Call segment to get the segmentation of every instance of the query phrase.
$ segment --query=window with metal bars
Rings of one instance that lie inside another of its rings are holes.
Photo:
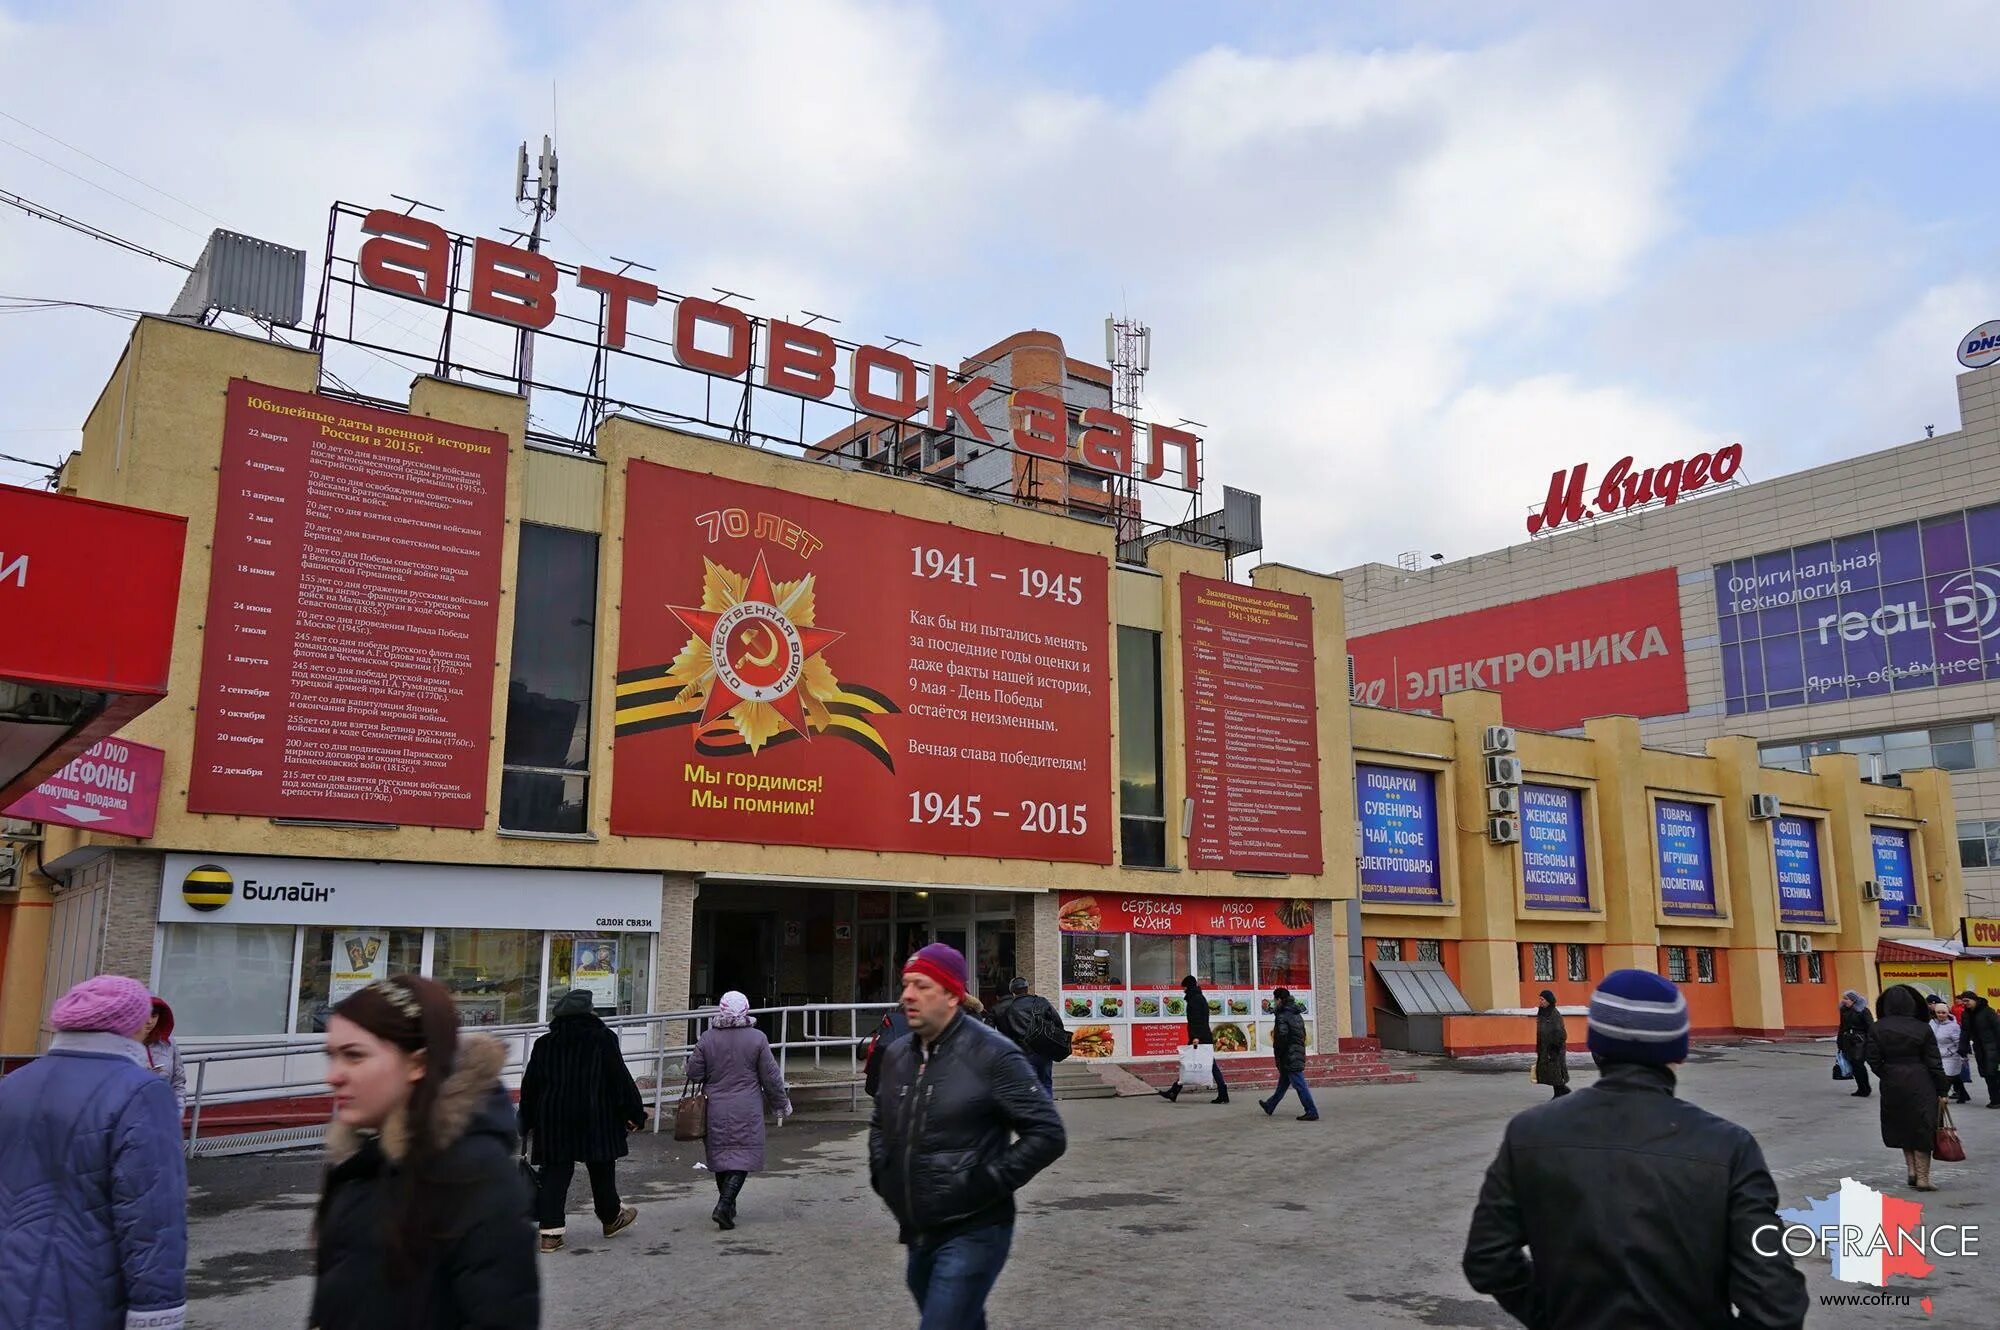
[[[1534,980],[1542,982],[1549,982],[1555,980],[1555,944],[1538,942],[1531,944],[1531,970]]]
[[[1401,943],[1399,939],[1387,938],[1378,938],[1374,940],[1376,961],[1397,962],[1401,960]]]
[[[1700,983],[1716,983],[1715,957],[1714,949],[1710,947],[1699,947],[1695,949],[1696,975]]]
[[[1588,982],[1588,956],[1587,947],[1582,944],[1566,944],[1565,948],[1568,980],[1572,982]]]
[[[1688,949],[1684,947],[1667,947],[1666,954],[1667,977],[1675,983],[1687,983],[1690,977]]]

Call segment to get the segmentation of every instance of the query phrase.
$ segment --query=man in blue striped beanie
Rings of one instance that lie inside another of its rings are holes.
[[[1802,1326],[1809,1306],[1805,1282],[1778,1241],[1777,1191],[1750,1131],[1677,1098],[1675,1068],[1688,1057],[1690,1021],[1685,997],[1676,985],[1651,972],[1629,969],[1609,973],[1591,996],[1587,1042],[1602,1074],[1595,1085],[1520,1113],[1508,1123],[1497,1156],[1487,1171],[1468,1236],[1462,1267],[1470,1284],[1524,1324],[1556,1330],[1585,1327]]]

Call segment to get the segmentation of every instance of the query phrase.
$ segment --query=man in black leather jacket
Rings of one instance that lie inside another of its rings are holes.
[[[1008,998],[1001,1001],[994,1009],[991,1026],[1020,1047],[1046,1092],[1053,1096],[1052,1078],[1053,1060],[1032,1047],[1032,1035],[1039,1023],[1047,1019],[1059,1031],[1062,1027],[1061,1019],[1047,999],[1031,992],[1029,980],[1018,975],[1011,981]]]
[[[1809,1307],[1805,1282],[1777,1239],[1777,1190],[1751,1132],[1676,1098],[1673,1067],[1687,1058],[1689,1023],[1685,998],[1673,984],[1649,972],[1623,969],[1607,976],[1590,1001],[1588,1042],[1603,1074],[1595,1085],[1516,1115],[1486,1176],[1467,1240],[1462,1267],[1473,1289],[1493,1296],[1508,1313],[1535,1330],[1738,1327],[1802,1327]]]
[[[899,1240],[909,1246],[906,1281],[921,1311],[923,1329],[985,1327],[984,1302],[1007,1259],[1015,1217],[1014,1193],[1064,1152],[1067,1141],[1061,1119],[1020,1050],[1007,1038],[969,1015],[964,956],[951,947],[934,942],[921,950],[905,965],[902,1003],[912,1034],[885,1049],[870,1135],[870,1183],[899,1220]]]

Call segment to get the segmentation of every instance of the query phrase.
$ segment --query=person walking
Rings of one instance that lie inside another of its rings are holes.
[[[898,1221],[899,1241],[907,1245],[906,1283],[920,1312],[920,1330],[985,1330],[985,1302],[1007,1259],[1016,1221],[1015,1193],[1063,1154],[1067,1143],[1062,1120],[1018,1047],[976,1019],[977,998],[968,993],[964,955],[944,943],[931,943],[911,956],[904,967],[901,1001],[912,1035],[887,1047],[869,1134],[870,1183]]]
[[[1898,983],[1881,994],[1878,1019],[1873,1023],[1863,1055],[1882,1083],[1881,1134],[1885,1146],[1903,1151],[1908,1184],[1920,1191],[1936,1190],[1931,1181],[1932,1152],[1940,1119],[1940,1108],[1949,1090],[1938,1045],[1922,1013],[1927,1009],[1921,994],[1913,986]]]
[[[169,1085],[175,1097],[177,1113],[184,1112],[187,1100],[185,1072],[180,1052],[173,1040],[174,1016],[169,1003],[157,996],[152,996],[150,1014],[140,1040],[146,1053],[148,1066]]]
[[[1986,998],[1968,988],[1959,995],[1965,1004],[1961,1025],[1961,1051],[1976,1067],[1987,1086],[1989,1098],[1986,1108],[2000,1109],[2000,1012],[1996,1012]]]
[[[1553,1087],[1552,1098],[1560,1098],[1570,1093],[1567,1060],[1567,1044],[1566,1023],[1557,1006],[1555,995],[1552,990],[1545,989],[1540,991],[1540,1002],[1537,1010],[1535,1078],[1537,1083]]]
[[[49,1019],[54,1032],[47,1053],[0,1080],[0,1324],[11,1330],[179,1330],[186,1324],[186,1180],[178,1110],[167,1080],[153,1073],[140,1040],[151,1016],[150,994],[130,978],[102,975],[78,983],[56,1002]]]
[[[1053,1058],[1037,1049],[1037,1032],[1063,1030],[1061,1019],[1047,999],[1032,993],[1029,981],[1023,976],[1014,976],[1009,985],[1009,996],[995,1007],[992,1026],[1020,1047],[1046,1092],[1053,1098]]]
[[[1840,1000],[1840,1015],[1836,1046],[1857,1084],[1851,1097],[1869,1097],[1871,1093],[1869,1070],[1864,1058],[1865,1043],[1874,1023],[1866,998],[1854,990],[1845,990]]]
[[[499,1080],[506,1049],[492,1037],[459,1033],[458,1014],[448,990],[434,980],[404,974],[370,984],[342,1000],[328,1016],[325,1047],[335,1110],[325,1146],[329,1163],[314,1225],[316,1278],[308,1322],[319,1330],[379,1330],[383,1327],[420,1327],[425,1330],[527,1330],[539,1324],[540,1301],[531,1192],[516,1158],[515,1111]]]
[[[1602,1073],[1596,1082],[1569,1096],[1537,1105],[1512,1117],[1482,1184],[1461,1262],[1468,1283],[1522,1323],[1544,1330],[1613,1326],[1755,1326],[1763,1330],[1792,1330],[1803,1325],[1810,1305],[1804,1278],[1776,1240],[1778,1192],[1751,1132],[1676,1097],[1675,1067],[1687,1058],[1690,1025],[1686,998],[1674,984],[1650,972],[1627,969],[1606,975],[1591,997],[1586,1042]]]
[[[1962,1078],[1967,1059],[1959,1053],[1962,1031],[1943,998],[1933,995],[1927,999],[1931,1021],[1931,1033],[1938,1046],[1940,1060],[1949,1083],[1953,1101],[1961,1104],[1969,1102],[1970,1098]]]
[[[1295,1088],[1304,1111],[1296,1120],[1310,1122],[1319,1120],[1316,1103],[1304,1075],[1306,1064],[1306,1036],[1303,1015],[1287,987],[1273,989],[1274,1017],[1272,1031],[1273,1053],[1279,1076],[1278,1083],[1270,1099],[1258,1101],[1267,1116],[1272,1116],[1287,1090]]]
[[[690,1054],[685,1075],[691,1082],[705,1085],[707,1100],[706,1162],[716,1181],[719,1198],[711,1213],[712,1220],[723,1230],[734,1229],[739,1195],[749,1173],[764,1170],[767,1111],[782,1119],[792,1111],[786,1086],[765,1034],[755,1026],[746,995],[732,990],[721,997],[719,1011]]]
[[[1214,1042],[1209,1010],[1204,991],[1195,977],[1189,974],[1180,982],[1185,998],[1189,1046],[1208,1046],[1213,1049]],[[1215,1104],[1229,1103],[1228,1091],[1219,1059],[1214,1059],[1211,1064],[1213,1081],[1216,1091]],[[1157,1092],[1171,1102],[1176,1102],[1183,1089],[1182,1083],[1177,1079],[1169,1088]]]
[[[552,1012],[549,1032],[535,1041],[520,1087],[519,1119],[523,1140],[532,1147],[531,1160],[540,1170],[536,1211],[540,1252],[559,1252],[565,1244],[567,1198],[578,1162],[584,1163],[589,1179],[594,1211],[608,1239],[636,1221],[637,1207],[623,1205],[616,1185],[616,1161],[628,1155],[627,1135],[643,1126],[648,1112],[623,1057],[617,1036],[594,1012],[591,992],[573,987],[558,1002]]]

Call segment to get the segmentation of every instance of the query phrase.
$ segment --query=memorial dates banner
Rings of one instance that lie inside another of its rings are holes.
[[[1526,784],[1521,787],[1520,827],[1526,907],[1537,909],[1588,910],[1590,902],[1584,850],[1582,792],[1574,788]]]
[[[611,827],[616,834],[1109,864],[1113,831],[1107,558],[639,461],[628,474]]]
[[[1709,808],[1705,804],[1660,798],[1655,805],[1656,839],[1663,913],[1678,916],[1718,917],[1720,913],[1716,897]]]
[[[484,825],[508,449],[502,434],[233,379],[228,398],[188,807],[193,812],[472,828]]]
[[[1726,713],[1733,715],[2000,679],[2000,505],[1991,505],[1730,561],[1714,567],[1714,580]]]
[[[1829,922],[1826,913],[1817,821],[1794,817],[1781,817],[1771,822],[1778,885],[1780,921],[1785,923],[1820,924]]]
[[[1166,935],[1281,936],[1304,936],[1312,933],[1312,901],[1303,899],[1220,898],[1187,896],[1145,897],[1106,892],[1094,893],[1063,892],[1059,899],[1059,930],[1063,932],[1149,933]]]
[[[1187,777],[1196,808],[1188,848],[1190,868],[1228,871],[1318,874],[1323,868],[1320,822],[1316,697],[1311,601],[1306,597],[1185,575],[1180,580],[1183,683]]]
[[[1875,876],[1881,892],[1879,904],[1881,923],[1886,926],[1904,927],[1910,924],[1910,908],[1915,903],[1913,859],[1909,831],[1875,826],[1870,829]]]
[[[1445,692],[1485,688],[1500,693],[1507,723],[1547,729],[1572,729],[1593,715],[1626,714],[1644,717],[1680,714],[1688,708],[1677,571],[1670,568],[1350,638],[1356,703],[1402,710],[1437,710]]]
[[[1435,778],[1434,772],[1359,763],[1355,769],[1362,838],[1361,897],[1364,902],[1443,904]]]

